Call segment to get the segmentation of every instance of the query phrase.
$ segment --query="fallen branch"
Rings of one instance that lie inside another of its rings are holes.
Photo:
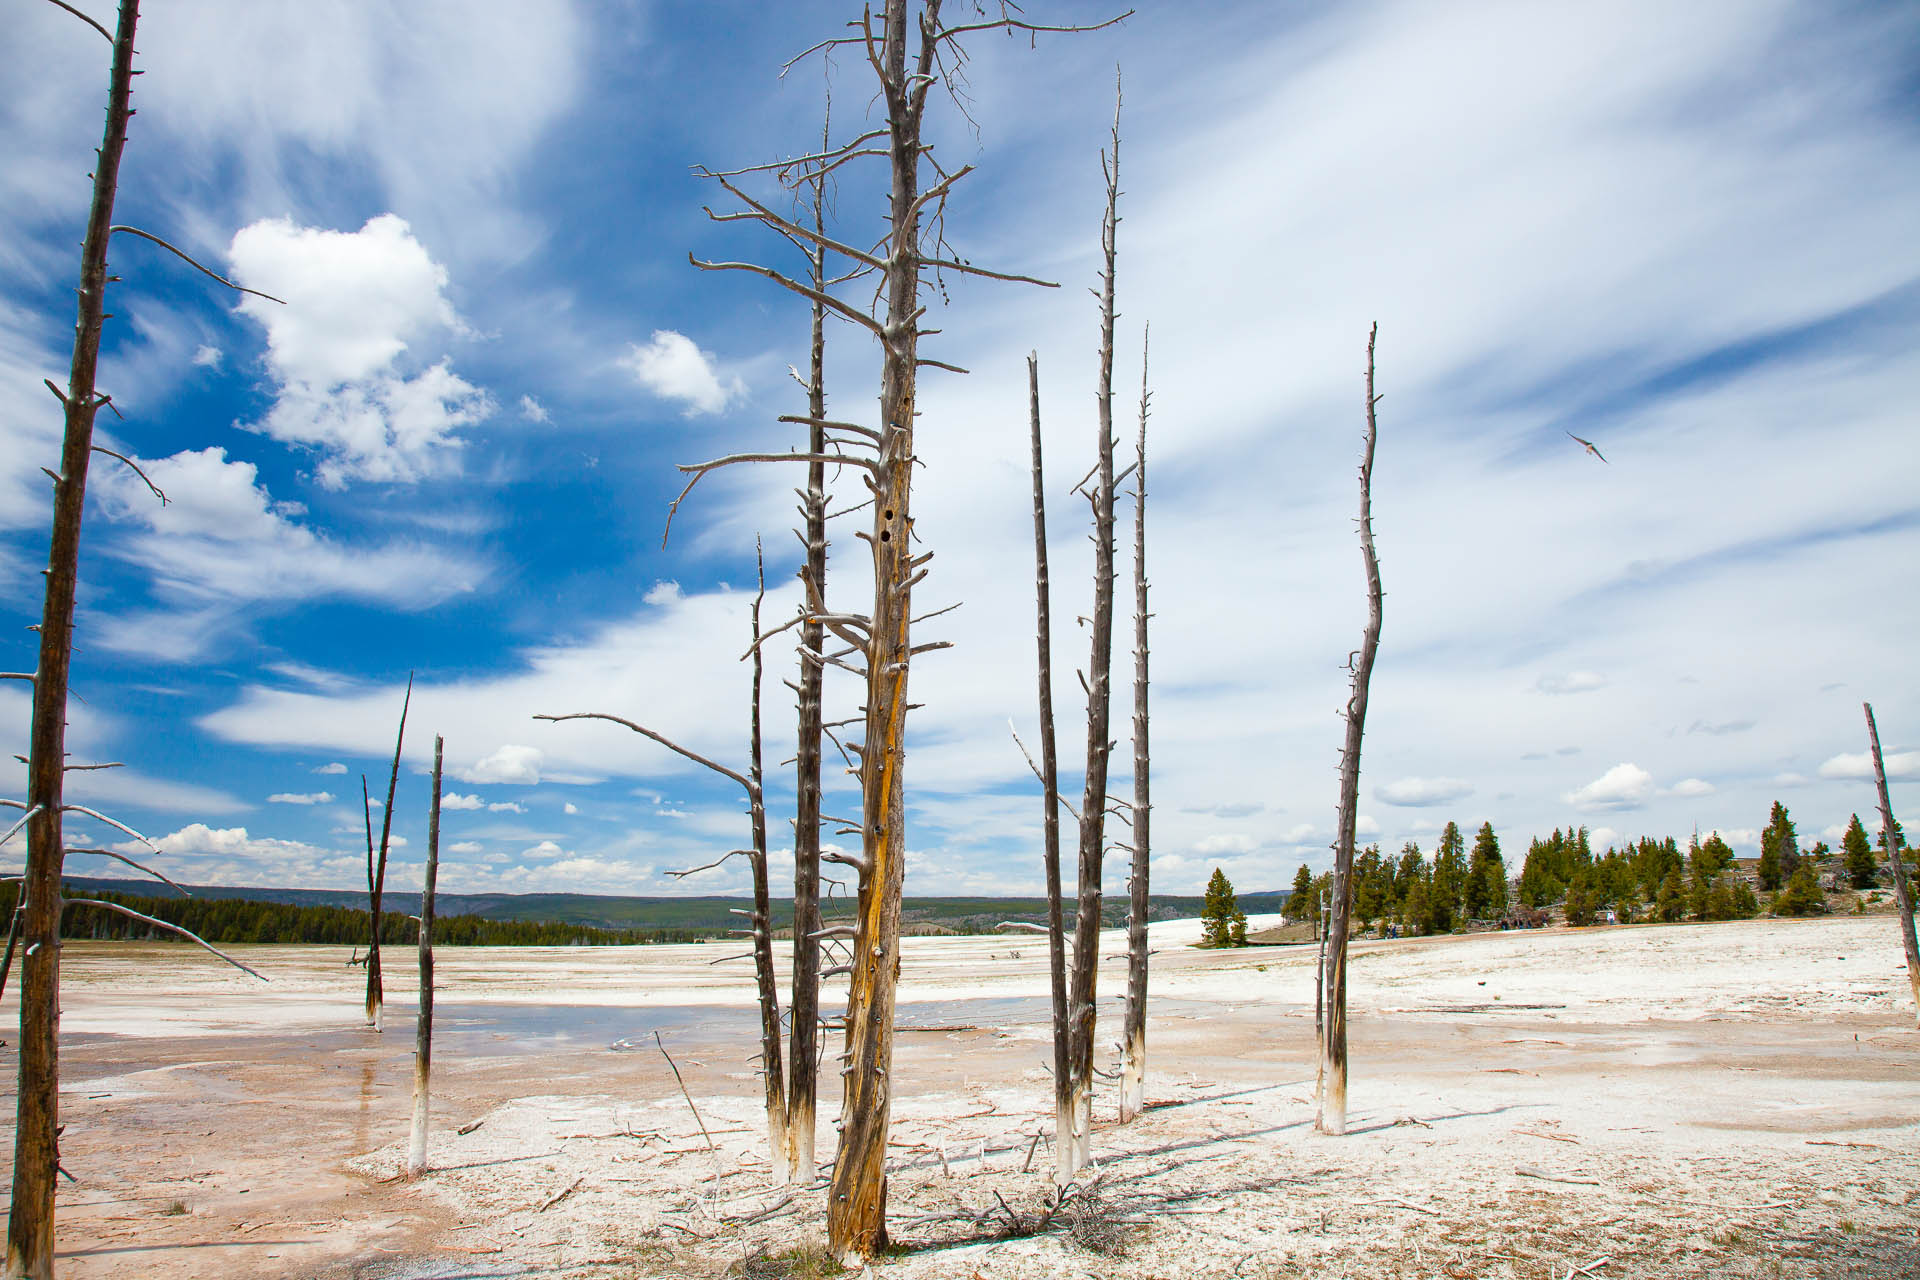
[[[1551,1174],[1528,1166],[1516,1166],[1514,1172],[1518,1176],[1559,1183],[1594,1186],[1600,1185],[1598,1180],[1560,1176]]]
[[[568,1187],[553,1196],[535,1210],[536,1215],[544,1212],[572,1194],[585,1181],[585,1175],[574,1180]]]

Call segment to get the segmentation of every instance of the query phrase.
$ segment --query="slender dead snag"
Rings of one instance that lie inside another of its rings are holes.
[[[371,939],[367,963],[367,982],[365,1012],[367,1022],[377,1033],[382,1031],[383,1005],[383,987],[380,954],[380,937],[385,873],[389,854],[393,806],[402,751],[413,677],[410,673],[398,730],[383,818],[377,860],[373,865],[370,887]]]
[[[1371,522],[1371,484],[1376,442],[1375,347],[1377,324],[1369,332],[1365,381],[1366,436],[1359,475],[1361,496],[1358,524],[1367,584],[1369,613],[1361,647],[1353,664],[1341,766],[1334,868],[1328,927],[1324,1025],[1321,1041],[1317,1129],[1332,1136],[1345,1134],[1347,1103],[1347,948],[1353,896],[1352,871],[1355,852],[1361,750],[1370,679],[1379,644],[1383,607],[1383,593]]]
[[[432,942],[441,814],[443,737],[436,735],[426,863],[421,904],[418,948],[419,984],[412,1122],[406,1170],[408,1178],[416,1178],[426,1171],[426,1147],[429,1110],[434,984],[434,966]]]
[[[1128,952],[1128,985],[1121,1044],[1120,1116],[1123,1122],[1139,1114],[1145,1106],[1146,1008],[1148,982],[1148,929],[1150,834],[1150,792],[1148,594],[1145,511],[1147,492],[1146,431],[1149,407],[1148,374],[1148,336],[1143,334],[1142,384],[1135,467],[1134,587],[1135,591],[1135,663],[1133,737],[1132,865],[1129,881]]]
[[[65,736],[80,539],[95,416],[102,401],[95,385],[108,274],[107,256],[119,172],[129,121],[138,0],[122,0],[114,36],[106,124],[95,164],[92,197],[82,254],[74,343],[66,392],[60,396],[66,414],[60,470],[54,481],[53,517],[32,705],[27,802],[30,813],[21,936],[26,943],[22,966],[14,1166],[8,1229],[6,1276],[51,1280],[54,1255],[54,1196],[58,1165],[58,999],[63,839]]]
[[[1071,1085],[1071,1025],[1069,1020],[1061,890],[1058,772],[1051,674],[1050,585],[1048,563],[1043,459],[1037,354],[1028,355],[1035,548],[1037,617],[1036,630],[1041,763],[1035,770],[1042,781],[1044,853],[1047,901],[1047,925],[1054,1056],[1055,1137],[1056,1181],[1064,1185],[1078,1169],[1073,1160],[1075,1118]]]
[[[1114,504],[1115,487],[1112,382],[1119,181],[1119,95],[1117,86],[1111,155],[1102,154],[1107,200],[1102,226],[1103,269],[1101,273],[1099,373],[1096,390],[1097,430],[1096,488],[1088,496],[1093,508],[1095,559],[1089,666],[1085,676],[1088,697],[1086,764],[1079,824],[1077,910],[1069,999],[1072,1031],[1069,1078],[1075,1119],[1072,1162],[1075,1172],[1090,1160],[1092,1087],[1108,768],[1112,744],[1110,738],[1111,667],[1115,537]]]
[[[762,1021],[761,1067],[772,1165],[777,1179],[784,1181],[790,1175],[788,1125],[782,1045],[782,1023],[773,957],[759,702],[763,667],[759,610],[765,593],[763,572],[751,612],[753,642],[747,654],[752,661],[749,773],[744,774],[706,758],[633,721],[605,713],[572,713],[561,715],[536,715],[534,719],[555,722],[582,719],[602,720],[621,725],[740,785],[748,796],[753,848],[731,851],[705,866],[668,873],[677,879],[718,866],[736,856],[746,856],[751,864],[754,896],[749,928]]]
[[[1898,828],[1893,814],[1877,728],[1871,703],[1862,703],[1869,731],[1882,823],[1882,840],[1893,875],[1896,898],[1900,912],[1900,925],[1910,985],[1916,1008],[1916,1016],[1920,1018],[1920,939],[1916,939],[1913,888],[1908,876]]]
[[[802,660],[797,688],[796,804],[794,834],[795,867],[786,1136],[789,1180],[809,1183],[815,1175],[820,969],[820,885],[824,663]],[[806,560],[802,570],[807,618],[801,623],[801,647],[808,654],[824,653],[825,627],[818,614],[825,611],[826,525],[827,504],[825,462],[810,461],[801,505]],[[828,450],[824,380],[825,306],[817,301],[812,304],[807,387],[808,451],[818,458]],[[816,234],[824,238],[826,173],[816,172],[812,182],[813,223]],[[827,287],[825,247],[817,242],[808,247],[812,288],[823,293]],[[828,124],[823,124],[823,151],[828,148]]]

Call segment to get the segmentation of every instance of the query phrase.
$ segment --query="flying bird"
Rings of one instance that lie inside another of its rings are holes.
[[[1568,431],[1569,437],[1584,447],[1587,452],[1605,464],[1607,460],[1592,442],[1583,438],[1579,437]]]

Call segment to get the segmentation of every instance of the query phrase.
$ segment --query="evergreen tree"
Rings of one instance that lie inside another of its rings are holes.
[[[1825,898],[1818,885],[1811,861],[1801,861],[1784,888],[1776,897],[1772,905],[1772,913],[1777,916],[1801,916],[1826,912]]]
[[[1384,914],[1386,893],[1384,870],[1379,846],[1375,844],[1369,846],[1356,857],[1353,876],[1354,889],[1353,913],[1362,931]]]
[[[1679,866],[1675,865],[1662,882],[1653,906],[1658,919],[1664,922],[1680,921],[1686,913],[1687,905],[1686,889]]]
[[[1595,895],[1590,886],[1591,874],[1586,871],[1577,875],[1566,891],[1564,907],[1567,923],[1574,926],[1586,926],[1593,922],[1597,911]]]
[[[1238,908],[1234,891],[1222,870],[1216,867],[1205,891],[1201,916],[1203,927],[1202,945],[1208,947],[1245,946],[1245,916]]]
[[[1696,869],[1711,880],[1733,865],[1735,855],[1732,849],[1716,832],[1710,833],[1705,841],[1700,843],[1696,856]]]
[[[1761,837],[1761,855],[1759,869],[1762,889],[1778,890],[1800,865],[1800,855],[1794,826],[1784,805],[1776,800],[1772,806],[1769,822]]]
[[[1505,915],[1507,897],[1505,869],[1498,840],[1490,822],[1485,822],[1477,834],[1472,853],[1464,894],[1466,913],[1470,919],[1483,919]]]
[[[1877,862],[1872,845],[1858,814],[1853,813],[1842,842],[1845,868],[1853,888],[1862,890],[1874,888],[1877,883]]]
[[[1304,920],[1313,916],[1315,905],[1312,890],[1312,876],[1307,866],[1303,863],[1298,870],[1294,879],[1291,893],[1284,907],[1285,913],[1290,920]]]
[[[1459,923],[1464,923],[1465,891],[1468,877],[1465,842],[1457,823],[1448,821],[1436,851],[1429,895],[1429,903],[1433,932],[1449,932]]]

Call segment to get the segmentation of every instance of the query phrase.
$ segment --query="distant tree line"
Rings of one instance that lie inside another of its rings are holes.
[[[302,906],[234,898],[165,898],[109,892],[75,892],[69,889],[68,898],[98,898],[183,927],[213,943],[290,943],[346,945],[364,944],[370,936],[368,911],[335,906]],[[694,941],[711,933],[684,929],[607,929],[562,922],[498,921],[471,915],[435,917],[435,944],[459,946],[591,946]],[[66,913],[61,936],[76,939],[179,941],[175,936],[121,915],[96,911]],[[383,944],[410,945],[417,936],[417,921],[404,913],[382,912],[380,930]],[[17,897],[18,885],[0,885],[0,911],[11,914]]]

